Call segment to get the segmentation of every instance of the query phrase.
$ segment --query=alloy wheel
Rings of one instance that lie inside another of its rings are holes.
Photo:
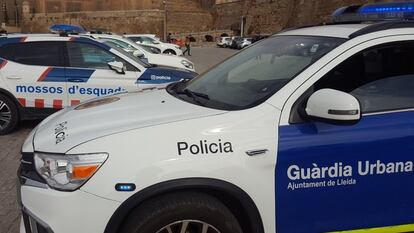
[[[220,233],[220,231],[218,230],[213,226],[205,222],[196,220],[181,220],[183,221],[178,221],[167,225],[163,227],[155,233]]]
[[[5,102],[0,100],[0,129],[4,129],[5,128],[10,124],[12,115],[10,108]]]

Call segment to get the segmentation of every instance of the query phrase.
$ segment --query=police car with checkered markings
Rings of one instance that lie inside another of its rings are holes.
[[[40,118],[48,115],[67,106],[72,106],[89,99],[121,92],[142,90],[146,88],[163,87],[170,83],[195,77],[196,73],[182,69],[171,67],[156,67],[145,63],[120,49],[115,48],[93,39],[75,36],[43,35],[11,35],[0,38],[0,134],[6,134],[12,131],[20,120]]]
[[[87,102],[74,108],[64,110],[42,122],[31,134],[23,146],[19,194],[23,214],[20,232],[157,233],[275,233],[353,232],[414,232],[414,226],[414,109],[414,22],[391,20],[382,22],[324,25],[284,31],[245,49],[192,81],[172,84],[167,89],[130,94],[122,94]],[[388,18],[414,18],[414,2],[365,5],[340,9],[334,15],[336,21],[352,22]]]

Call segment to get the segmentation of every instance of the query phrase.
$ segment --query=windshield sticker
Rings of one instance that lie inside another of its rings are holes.
[[[222,154],[231,153],[233,152],[233,148],[231,142],[224,142],[220,139],[217,140],[219,141],[214,142],[210,142],[206,140],[200,140],[199,142],[195,143],[181,142],[177,142],[177,145],[178,155],[190,154],[195,155]]]
[[[319,44],[314,44],[311,48],[310,52],[312,53],[316,53],[319,47]]]

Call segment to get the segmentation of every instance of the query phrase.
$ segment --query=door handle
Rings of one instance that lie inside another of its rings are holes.
[[[257,150],[252,150],[246,151],[246,154],[249,156],[255,156],[267,153],[270,150],[266,149],[255,149]]]
[[[8,76],[5,78],[12,80],[19,80],[22,78],[17,76],[16,76],[12,75],[14,76]]]
[[[68,79],[68,82],[72,82],[77,83],[86,82],[82,79],[70,78],[72,79]]]

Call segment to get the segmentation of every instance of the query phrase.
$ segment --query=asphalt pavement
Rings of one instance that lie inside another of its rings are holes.
[[[0,233],[18,233],[19,231],[20,215],[16,198],[16,173],[19,165],[21,144],[22,145],[26,137],[30,132],[40,121],[29,121],[27,122],[22,122],[17,130],[11,134],[3,136],[0,136]],[[189,60],[194,62],[197,72],[202,73],[238,51],[234,50],[221,48],[203,47],[198,48],[192,48],[192,56],[186,56]]]

